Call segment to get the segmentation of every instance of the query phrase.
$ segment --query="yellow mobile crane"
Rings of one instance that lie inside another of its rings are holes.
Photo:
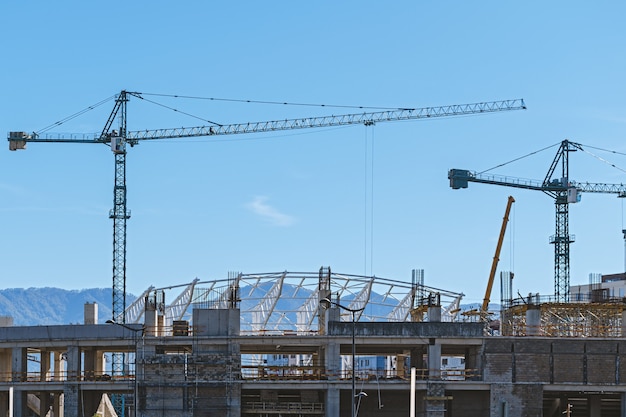
[[[504,216],[502,222],[501,228],[494,256],[486,290],[480,312],[481,318],[486,321],[488,313],[488,306],[490,301],[490,297],[496,272],[500,254],[505,234],[511,208],[515,200],[512,196],[509,196]]]

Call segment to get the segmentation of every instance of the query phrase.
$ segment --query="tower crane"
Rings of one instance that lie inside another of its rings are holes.
[[[113,301],[112,310],[113,322],[125,323],[126,295],[126,223],[131,214],[127,209],[126,166],[127,144],[131,147],[143,141],[269,132],[297,129],[329,127],[360,124],[371,125],[379,122],[428,119],[526,109],[523,99],[519,99],[433,107],[412,108],[327,116],[221,125],[217,124],[195,127],[131,131],[127,131],[127,104],[131,97],[143,100],[142,93],[123,90],[116,96],[114,107],[101,132],[91,135],[81,135],[72,134],[42,137],[38,133],[10,132],[8,136],[10,150],[25,149],[28,142],[37,143],[76,143],[109,145],[114,155],[115,167],[114,200],[109,216],[113,221]],[[116,118],[120,120],[118,129],[112,129]]]
[[[582,145],[568,140],[563,140],[543,181],[523,179],[482,173],[461,169],[451,169],[448,173],[451,189],[467,188],[469,182],[497,185],[524,189],[541,191],[555,199],[555,234],[550,237],[550,243],[554,245],[554,295],[557,302],[569,302],[570,263],[570,244],[574,242],[574,236],[569,234],[569,204],[579,202],[583,192],[592,193],[606,193],[615,194],[619,197],[626,197],[626,185],[622,184],[593,183],[585,182],[577,183],[569,179],[569,153],[583,149]],[[556,172],[560,165],[560,173]]]

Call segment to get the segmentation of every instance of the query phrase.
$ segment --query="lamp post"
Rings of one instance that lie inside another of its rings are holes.
[[[355,371],[356,367],[356,362],[355,358],[356,354],[355,349],[355,314],[364,310],[365,307],[354,309],[347,307],[335,302],[328,298],[324,298],[320,300],[320,306],[325,309],[329,308],[333,305],[339,308],[351,313],[352,323],[352,382],[351,405],[351,417],[356,417],[355,401],[356,395],[355,386],[356,388],[356,375]]]
[[[105,322],[108,324],[113,324],[134,332],[135,352],[135,377],[133,401],[133,405],[134,411],[133,415],[136,417],[138,413],[137,414],[138,398],[137,400],[138,392],[137,369],[137,354],[138,352],[137,333],[141,332],[142,339],[142,343],[144,342],[145,328],[145,324],[138,328],[130,326],[124,323],[119,323],[110,319]],[[143,355],[143,348],[142,346],[142,357]]]

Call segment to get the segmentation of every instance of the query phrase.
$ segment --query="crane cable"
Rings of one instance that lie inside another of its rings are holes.
[[[596,149],[602,151],[607,152],[618,155],[626,155],[626,153],[619,152],[591,146],[589,146],[582,144],[577,144],[580,145],[579,149],[597,159],[602,162],[603,162],[612,167],[626,173],[626,169],[623,169],[605,159],[586,150],[587,148]],[[552,145],[546,147],[509,161],[495,166],[477,173],[478,174],[482,174],[504,166],[509,164],[539,153],[556,146],[558,146],[562,143],[560,141],[559,143]]]
[[[259,104],[284,105],[293,106],[322,107],[344,108],[363,109],[391,110],[410,109],[414,109],[411,107],[388,107],[347,105],[325,104],[302,103],[292,102],[264,101],[262,100],[238,99],[220,98],[177,95],[173,95],[153,93],[139,93],[145,95],[164,97],[192,99],[200,100],[217,101],[242,103]]]
[[[493,170],[509,164],[520,160],[536,154],[540,152],[544,151],[555,146],[556,146],[560,145],[560,141],[558,144],[551,145],[547,147],[541,149],[530,153],[526,155],[522,156],[501,164],[495,166],[477,173],[478,174],[482,174]]]
[[[212,124],[216,126],[221,126],[223,125],[203,118],[177,109],[157,102],[152,100],[147,99],[137,94],[133,94],[133,96],[152,104],[156,105],[181,114],[200,120],[203,122],[206,122]]]
[[[112,96],[107,98],[101,101],[82,110],[64,118],[54,123],[35,132],[36,133],[43,133],[57,126],[59,126],[68,121],[73,119],[106,103],[116,98],[116,94]]]
[[[580,148],[584,152],[590,155],[600,161],[616,169],[625,173],[626,173],[625,169],[621,168],[605,159],[586,150],[587,146],[580,144],[585,147]],[[594,149],[621,155],[626,155],[626,154],[614,151],[612,151],[600,148],[596,148],[591,146],[588,147]]]

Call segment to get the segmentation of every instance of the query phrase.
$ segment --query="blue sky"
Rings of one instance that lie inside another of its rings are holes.
[[[556,146],[493,172],[543,180],[560,142],[566,138],[595,148],[571,155],[571,178],[576,181],[623,183],[626,169],[625,144],[626,5],[620,2],[393,1],[297,2],[121,2],[2,2],[0,11],[3,17],[0,131],[37,131],[125,89],[137,92],[262,101],[383,107],[419,107],[524,98],[529,110],[468,117],[241,136],[143,143],[129,150],[127,161],[128,206],[133,215],[128,222],[127,290],[137,295],[150,285],[162,286],[227,277],[228,272],[316,271],[322,265],[343,273],[372,275],[410,281],[412,268],[424,269],[427,285],[464,293],[468,302],[482,301],[508,195],[516,199],[498,269],[515,271],[514,292],[554,293],[554,251],[548,240],[554,233],[554,202],[543,193],[476,184],[463,191],[448,187],[447,172],[451,167],[481,171],[552,145]],[[4,288],[54,286],[69,289],[111,286],[112,259],[113,155],[102,145],[30,144],[24,152],[0,152],[1,273]],[[623,204],[614,195],[584,195],[581,203],[570,208],[570,233],[577,235],[571,250],[571,285],[587,283],[589,273],[616,273],[624,271]],[[213,100],[172,100],[150,96],[155,101],[222,124],[352,112],[349,108],[256,104]],[[136,99],[128,104],[129,130],[202,125],[200,121]],[[90,133],[101,130],[113,106],[112,101],[51,130],[55,132]],[[497,283],[490,299],[500,300]]]

